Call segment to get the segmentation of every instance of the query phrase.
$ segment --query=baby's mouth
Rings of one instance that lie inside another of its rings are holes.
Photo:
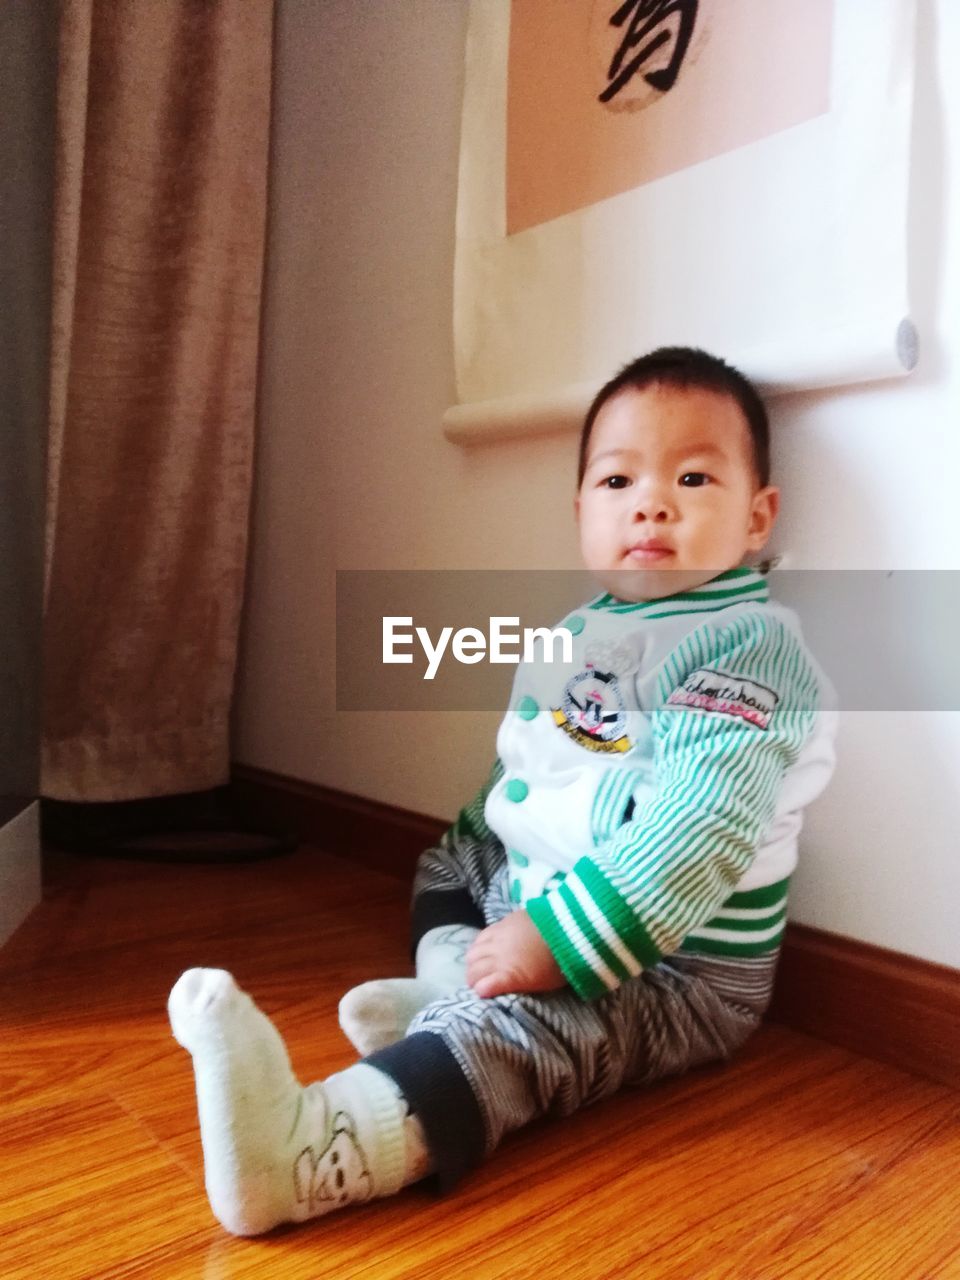
[[[631,563],[645,565],[664,563],[674,556],[674,550],[663,543],[653,541],[642,543],[637,543],[627,548],[626,557]]]

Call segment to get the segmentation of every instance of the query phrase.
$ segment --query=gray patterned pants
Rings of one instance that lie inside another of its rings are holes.
[[[567,1116],[630,1085],[645,1085],[707,1063],[729,1058],[757,1027],[770,999],[777,954],[735,961],[680,952],[595,1000],[584,1001],[569,989],[538,995],[507,995],[481,1000],[468,987],[428,1006],[412,1022],[404,1039],[366,1060],[394,1078],[423,1123],[442,1181],[449,1183],[495,1149],[505,1134],[545,1115]],[[414,885],[413,944],[429,929],[446,924],[491,925],[515,908],[509,897],[507,861],[500,843],[462,840],[449,847],[429,849],[421,856]]]

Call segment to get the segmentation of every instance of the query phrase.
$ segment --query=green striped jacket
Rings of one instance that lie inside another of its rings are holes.
[[[755,570],[738,567],[687,593],[634,605],[601,595],[564,621],[573,638],[573,663],[524,663],[519,666],[508,711],[498,733],[498,760],[484,789],[461,813],[451,835],[500,838],[506,848],[514,904],[525,907],[574,989],[586,999],[598,995],[678,950],[749,957],[774,952],[781,942],[803,808],[824,788],[832,772],[835,717],[830,686],[805,648],[796,617],[769,599],[767,581]]]

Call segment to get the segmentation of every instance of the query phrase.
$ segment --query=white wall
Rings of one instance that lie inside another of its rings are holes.
[[[557,568],[577,565],[572,509],[575,440],[569,435],[463,452],[441,439],[439,417],[453,398],[451,295],[458,133],[466,7],[459,0],[280,0],[274,160],[252,566],[237,715],[239,761],[440,816],[451,816],[486,772],[498,715],[339,713],[334,710],[334,570],[340,568]],[[922,338],[921,362],[909,380],[782,399],[774,405],[774,466],[786,500],[775,544],[794,567],[960,568],[957,480],[960,475],[960,239],[957,185],[960,168],[960,8],[949,0],[920,0],[919,58],[911,219],[912,310]],[[960,821],[960,715],[847,714],[838,772],[829,793],[811,810],[791,907],[795,919],[960,968],[960,861],[954,852]]]
[[[33,802],[20,811],[15,817],[0,827],[0,947],[5,943],[41,900],[41,872],[39,822],[39,803]]]

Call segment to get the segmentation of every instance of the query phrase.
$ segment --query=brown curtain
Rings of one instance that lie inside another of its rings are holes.
[[[60,801],[113,801],[205,790],[228,780],[229,718],[246,556],[266,204],[273,0],[61,0],[44,654],[42,793]]]

